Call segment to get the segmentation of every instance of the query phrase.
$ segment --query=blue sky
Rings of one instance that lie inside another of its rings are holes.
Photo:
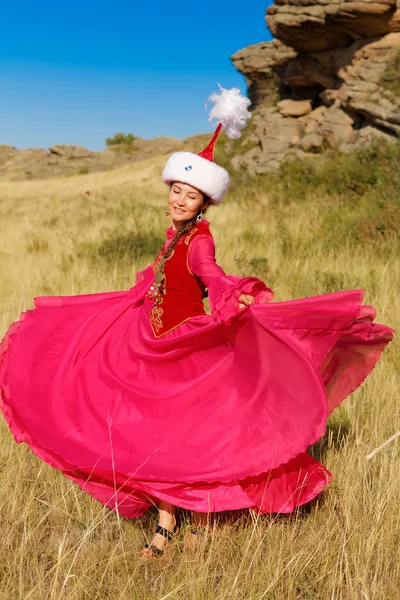
[[[10,144],[18,148],[35,147],[47,148],[56,143],[80,144],[93,150],[101,150],[107,137],[119,131],[149,138],[161,135],[184,137],[212,129],[203,104],[219,83],[224,87],[238,87],[246,93],[245,79],[231,66],[230,55],[247,45],[271,39],[264,17],[271,0],[252,0],[240,3],[226,0],[215,2],[166,2],[139,0],[117,0],[110,2],[87,0],[60,2],[15,0],[0,7],[0,144]]]

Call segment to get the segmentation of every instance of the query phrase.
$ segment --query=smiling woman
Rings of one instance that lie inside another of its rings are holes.
[[[11,325],[2,343],[0,367],[1,408],[17,442],[26,442],[39,457],[62,472],[98,500],[127,518],[139,517],[156,503],[160,519],[152,540],[141,550],[145,557],[159,555],[174,532],[176,506],[192,511],[197,534],[212,512],[249,508],[259,513],[276,512],[287,513],[317,496],[331,480],[333,475],[306,450],[324,434],[327,417],[371,372],[394,332],[388,327],[373,323],[375,309],[362,305],[363,291],[354,290],[283,302],[271,302],[274,293],[258,278],[227,275],[215,260],[215,245],[209,224],[202,215],[209,204],[218,205],[230,183],[227,171],[213,162],[213,149],[220,127],[207,148],[199,154],[175,153],[169,159],[161,177],[170,188],[168,198],[171,220],[163,246],[152,264],[137,274],[136,284],[127,291],[80,295],[35,298],[35,309],[23,313],[19,321]],[[219,119],[230,133],[246,117],[248,101],[235,90],[225,91],[215,101]],[[208,292],[211,314],[204,312],[203,298]]]
[[[178,229],[181,224],[186,220],[190,220],[196,217],[200,213],[203,215],[210,202],[209,198],[199,190],[188,184],[179,182],[175,182],[171,185],[168,200],[169,206],[172,216],[172,221],[175,229]]]

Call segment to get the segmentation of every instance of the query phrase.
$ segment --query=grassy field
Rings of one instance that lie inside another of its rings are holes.
[[[0,517],[0,600],[243,600],[397,600],[400,594],[400,483],[399,440],[388,445],[369,461],[366,455],[400,429],[399,387],[400,357],[399,341],[395,339],[370,377],[330,418],[327,434],[311,451],[336,475],[333,484],[315,503],[289,516],[271,515],[257,518],[249,512],[222,514],[195,547],[184,527],[160,560],[148,561],[139,558],[139,551],[157,520],[155,510],[138,520],[124,520],[102,506],[57,472],[36,458],[28,447],[16,445],[3,419],[0,424]],[[323,163],[288,163],[279,174],[248,180],[243,174],[234,174],[231,191],[220,205],[207,213],[217,243],[217,260],[230,274],[259,276],[275,290],[276,301],[351,288],[365,289],[365,302],[376,306],[378,321],[400,330],[400,145],[389,148],[379,146],[346,158],[331,156]],[[40,181],[0,182],[0,328],[3,332],[22,310],[32,307],[32,296],[77,294],[131,288],[136,271],[148,265],[164,241],[167,189],[159,180],[165,156],[116,171]],[[221,152],[218,160],[228,162],[228,158]]]

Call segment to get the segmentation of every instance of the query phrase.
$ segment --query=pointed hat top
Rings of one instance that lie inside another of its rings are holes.
[[[212,162],[214,162],[214,149],[216,141],[220,132],[222,128],[222,123],[219,123],[217,128],[211,140],[205,149],[198,153],[199,156]]]

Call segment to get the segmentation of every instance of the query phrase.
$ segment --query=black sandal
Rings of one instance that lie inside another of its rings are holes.
[[[173,531],[172,532],[163,527],[159,525],[157,525],[155,532],[155,534],[160,534],[164,537],[167,538],[168,542],[172,540],[177,529],[177,526],[175,526]],[[160,549],[153,545],[146,543],[143,548],[148,549],[149,549],[153,556],[158,557],[162,555],[164,551]]]

